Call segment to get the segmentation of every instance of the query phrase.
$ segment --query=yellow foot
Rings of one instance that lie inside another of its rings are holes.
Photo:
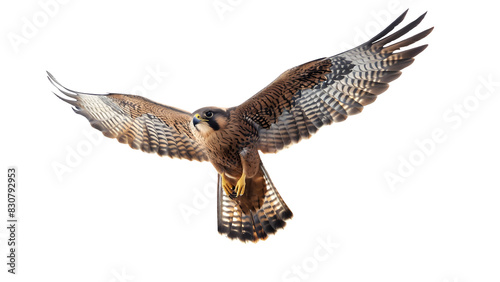
[[[245,180],[246,176],[244,172],[238,181],[236,185],[234,190],[236,194],[236,197],[241,196],[244,194],[245,190],[246,182]]]
[[[235,197],[234,196],[234,189],[233,191],[232,186],[229,182],[225,176],[225,174],[222,174],[222,187],[227,195],[231,198]]]

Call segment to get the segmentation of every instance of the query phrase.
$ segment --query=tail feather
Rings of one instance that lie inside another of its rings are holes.
[[[222,180],[220,174],[218,180],[218,232],[232,239],[237,238],[244,242],[249,241],[256,242],[260,240],[265,240],[270,234],[274,234],[278,229],[283,228],[286,224],[285,220],[292,218],[293,214],[281,197],[276,189],[262,163],[261,162],[259,173],[251,179],[247,179],[245,195],[232,199],[226,195],[222,188]]]
[[[266,193],[266,199],[269,204],[274,210],[278,217],[285,220],[293,217],[293,214],[277,191],[262,163],[261,164],[261,170],[263,171],[265,182],[266,180],[266,185],[273,188]],[[286,223],[282,220],[283,225],[277,227],[282,229]],[[278,224],[279,220],[274,223]],[[270,214],[269,212],[265,214]]]
[[[234,210],[233,212],[233,216],[232,216],[228,226],[229,226],[229,230],[228,237],[232,238],[236,238],[242,231],[242,227],[241,214],[238,210]]]

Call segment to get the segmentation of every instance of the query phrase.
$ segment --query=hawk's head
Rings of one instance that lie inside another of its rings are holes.
[[[193,124],[197,131],[201,133],[203,136],[207,136],[212,133],[221,129],[223,129],[227,126],[229,119],[229,114],[226,109],[222,108],[214,107],[206,107],[198,110],[193,113]]]

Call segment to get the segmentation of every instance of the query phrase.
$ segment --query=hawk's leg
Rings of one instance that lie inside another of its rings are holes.
[[[222,176],[222,187],[227,195],[231,198],[234,198],[234,191],[231,184],[230,183],[225,175],[225,173],[224,173],[220,176]]]
[[[236,194],[236,197],[243,195],[245,191],[246,181],[245,182],[246,176],[243,172],[234,189],[234,190]]]
[[[260,169],[260,158],[257,150],[253,147],[249,147],[243,149],[240,153],[242,167],[243,169],[242,174],[234,188],[235,193],[236,197],[244,195],[246,186],[246,180],[247,176],[250,178],[254,177]]]

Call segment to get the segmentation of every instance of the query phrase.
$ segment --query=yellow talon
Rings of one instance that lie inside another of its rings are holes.
[[[245,191],[246,181],[245,182],[246,175],[243,173],[233,190],[233,187],[226,177],[225,174],[222,174],[222,187],[227,195],[231,198],[233,199],[236,197],[241,196],[243,195]]]
[[[246,181],[245,182],[246,176],[244,172],[238,181],[236,185],[234,190],[236,194],[236,197],[241,196],[243,195],[245,191]]]
[[[227,195],[232,198],[233,197],[234,189],[233,191],[232,186],[229,182],[225,176],[225,174],[222,174],[222,187]]]
[[[223,187],[226,194],[231,198],[233,198],[232,193],[233,195],[233,191],[232,189],[228,189],[225,185],[225,187]]]

